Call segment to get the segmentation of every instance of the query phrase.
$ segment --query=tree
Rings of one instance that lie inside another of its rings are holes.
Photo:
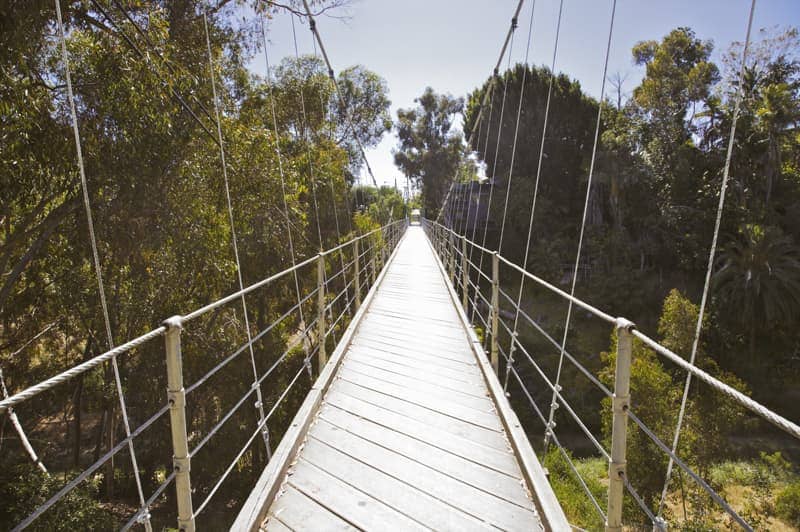
[[[435,217],[441,205],[448,186],[465,162],[462,135],[454,129],[454,120],[463,109],[463,100],[447,94],[438,95],[429,86],[422,95],[414,101],[419,105],[413,109],[398,109],[398,120],[395,126],[399,139],[398,149],[394,153],[395,164],[417,185],[421,187],[427,216]]]
[[[721,251],[713,283],[714,293],[723,309],[723,314],[734,317],[735,322],[745,327],[749,335],[749,348],[751,357],[755,355],[756,331],[793,324],[800,313],[800,254],[792,239],[784,234],[777,228],[748,225]]]

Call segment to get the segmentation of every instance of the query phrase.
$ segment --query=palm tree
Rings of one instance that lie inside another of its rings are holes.
[[[756,331],[760,328],[769,328],[790,322],[800,314],[800,254],[792,239],[773,226],[766,228],[753,224],[744,227],[738,236],[725,246],[718,259],[718,267],[713,286],[716,295],[730,313],[735,313],[735,319],[748,328],[750,346],[750,355],[754,355]]]

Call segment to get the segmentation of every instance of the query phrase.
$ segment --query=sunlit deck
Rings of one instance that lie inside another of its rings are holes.
[[[470,530],[479,529],[530,530],[567,528],[566,520],[473,332],[466,328],[463,313],[421,228],[411,226],[291,426],[234,525],[234,529],[300,530],[351,529],[391,530],[406,529]]]

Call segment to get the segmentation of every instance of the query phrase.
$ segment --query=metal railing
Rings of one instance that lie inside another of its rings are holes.
[[[344,329],[358,308],[366,291],[370,289],[389,255],[400,240],[407,226],[407,220],[402,219],[360,235],[187,314],[173,316],[151,331],[0,401],[0,414],[24,405],[33,398],[84,375],[114,358],[122,356],[160,337],[164,337],[167,392],[166,403],[131,432],[130,436],[118,442],[15,526],[14,531],[26,528],[137,438],[168,414],[171,436],[172,470],[121,528],[126,530],[137,524],[149,524],[151,507],[171,484],[175,485],[178,530],[187,531],[195,530],[195,520],[206,508],[252,443],[261,435],[264,439],[268,458],[271,450],[267,423],[305,372],[313,376],[311,360],[316,355],[320,373],[327,362],[328,343],[336,344],[335,331]],[[299,296],[299,300],[276,319],[190,384],[186,386],[182,339],[191,322],[259,290],[265,289],[294,275],[315,280],[315,286]],[[191,424],[186,412],[195,393],[252,346],[291,317],[302,316],[302,309],[315,303],[314,309],[305,316],[314,316],[307,324],[299,320],[282,353],[250,386],[228,411],[221,415],[202,437],[186,428]],[[191,468],[203,467],[192,460],[255,394],[260,385],[289,359],[292,352],[302,347],[304,354],[302,363],[215,483],[198,502],[193,495],[201,492],[191,479]],[[341,309],[337,316],[333,316],[334,309]],[[142,375],[138,378],[149,379],[151,375]]]
[[[622,530],[623,495],[626,490],[656,529],[666,529],[666,522],[649,508],[634,488],[626,470],[627,427],[629,419],[664,453],[722,508],[734,522],[748,530],[752,529],[742,516],[643,422],[631,407],[630,387],[633,344],[634,338],[659,355],[731,399],[737,403],[800,441],[800,427],[694,365],[637,329],[632,321],[611,315],[547,282],[492,250],[486,248],[436,221],[423,220],[422,224],[453,285],[462,296],[461,303],[467,315],[484,329],[484,343],[495,371],[501,378],[500,355],[505,362],[505,386],[512,375],[528,403],[544,426],[546,441],[552,441],[558,448],[607,530]],[[522,279],[528,280],[566,302],[570,302],[613,327],[617,340],[613,391],[572,355],[500,287],[500,266],[504,266]],[[511,329],[501,318],[502,306],[510,307],[522,324],[529,327],[555,348],[611,402],[611,426],[610,449],[606,450],[581,419],[562,393],[560,384],[551,381],[537,360],[521,342],[517,331]],[[520,353],[553,395],[552,409],[563,408],[609,465],[608,472],[607,504],[604,510],[560,442],[555,430],[556,423],[538,406],[515,364],[515,353]],[[491,262],[485,262],[490,272],[485,272],[471,258],[474,251],[491,257]],[[509,338],[507,350],[500,342],[501,332]]]

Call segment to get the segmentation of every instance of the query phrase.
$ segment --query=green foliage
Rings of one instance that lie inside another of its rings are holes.
[[[548,470],[550,484],[570,523],[588,530],[602,530],[603,526],[596,509],[569,465],[568,461],[555,446],[551,446],[543,460],[543,465]],[[569,451],[565,451],[592,494],[603,508],[606,495],[606,488],[599,479],[606,477],[606,466],[602,459],[575,460]]]
[[[399,109],[396,127],[399,143],[398,149],[395,153],[395,164],[421,189],[426,215],[430,218],[435,218],[442,203],[450,183],[468,164],[464,153],[462,136],[454,128],[455,119],[463,109],[463,100],[447,94],[436,94],[429,86],[422,95],[414,101],[419,105],[414,109]]]
[[[24,464],[4,469],[0,481],[0,523],[18,523],[58,491],[64,484],[64,479],[44,474],[33,465]],[[118,526],[113,515],[96,501],[99,488],[99,481],[90,478],[72,491],[50,510],[34,522],[33,530],[69,531],[76,530],[110,530]]]
[[[793,526],[800,528],[800,481],[795,481],[779,492],[775,504],[777,515]]]

